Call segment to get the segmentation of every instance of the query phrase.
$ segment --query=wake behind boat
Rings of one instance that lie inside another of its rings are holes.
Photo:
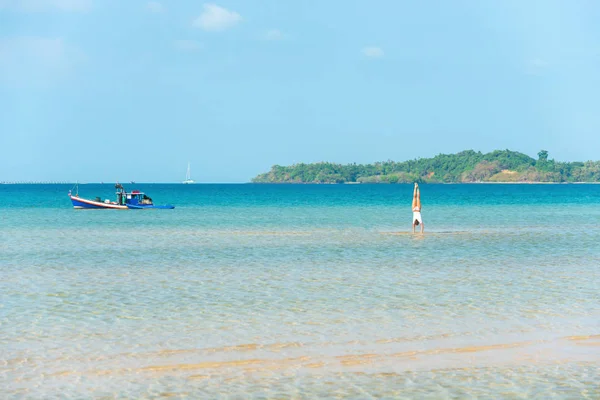
[[[102,200],[99,196],[92,200],[79,197],[78,188],[74,196],[70,190],[69,192],[69,196],[75,209],[153,209],[174,209],[174,206],[169,204],[163,205],[154,205],[152,199],[144,193],[136,190],[127,193],[121,184],[117,183],[114,187],[117,189],[116,196],[116,201],[112,201],[108,199]]]

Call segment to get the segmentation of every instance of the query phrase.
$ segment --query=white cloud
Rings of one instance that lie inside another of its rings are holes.
[[[384,51],[380,47],[370,46],[371,47],[366,47],[362,49],[362,52],[364,56],[371,58],[380,58],[384,56]]]
[[[237,13],[218,6],[214,4],[204,4],[202,14],[194,20],[193,25],[207,31],[222,31],[232,27],[241,21],[242,19],[241,15]]]
[[[528,60],[526,64],[526,73],[530,75],[537,75],[539,74],[549,66],[548,62],[542,59],[538,58],[534,58],[529,60]]]
[[[68,44],[61,38],[31,37],[12,37],[10,38],[0,38],[0,82],[5,81],[10,84],[37,84],[48,84],[61,77],[67,77],[77,63],[83,60],[83,54]]]
[[[201,49],[202,48],[202,44],[194,40],[176,40],[174,43],[175,48],[181,51],[196,51]]]
[[[548,63],[544,60],[538,58],[530,60],[529,65],[538,68],[544,68],[548,66]]]
[[[164,8],[162,4],[156,1],[151,1],[147,3],[147,6],[148,10],[154,13],[160,13],[164,11]]]
[[[264,36],[264,39],[273,41],[282,40],[286,37],[285,36],[280,30],[276,29],[272,29],[272,30],[267,31]]]
[[[59,38],[27,37],[18,37],[14,38],[8,38],[0,39],[0,61],[1,65],[5,65],[28,62],[41,63],[48,66],[55,66],[60,65],[65,54],[65,45],[63,40]]]
[[[21,11],[30,12],[42,12],[52,10],[57,10],[69,12],[85,12],[90,10],[92,6],[92,0],[6,0],[2,1],[0,0],[0,8],[13,8]]]

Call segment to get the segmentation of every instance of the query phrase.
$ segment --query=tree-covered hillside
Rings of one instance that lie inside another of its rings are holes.
[[[600,161],[574,162],[558,162],[548,158],[548,151],[539,151],[537,160],[522,153],[506,150],[498,150],[485,154],[471,150],[467,150],[456,154],[441,154],[431,158],[424,158],[400,162],[388,161],[369,164],[349,164],[345,165],[326,162],[307,164],[302,163],[289,166],[274,165],[269,172],[259,175],[251,181],[255,183],[406,183],[415,182],[438,183],[477,182],[600,182]]]

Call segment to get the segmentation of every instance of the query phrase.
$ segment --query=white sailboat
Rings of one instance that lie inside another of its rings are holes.
[[[186,175],[186,179],[181,183],[186,184],[191,184],[195,183],[195,181],[191,179],[190,168],[190,164],[188,161],[188,166]]]

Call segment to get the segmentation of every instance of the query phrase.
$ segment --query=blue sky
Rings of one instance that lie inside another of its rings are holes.
[[[272,165],[322,161],[366,163],[383,160],[402,160],[470,149],[485,151],[509,148],[535,156],[542,147],[558,160],[600,159],[600,2],[576,0],[337,1],[230,0],[204,3],[200,1],[72,0],[0,0],[0,180],[128,181],[169,182],[184,179],[188,160],[192,166],[192,177],[201,182],[245,182]]]

